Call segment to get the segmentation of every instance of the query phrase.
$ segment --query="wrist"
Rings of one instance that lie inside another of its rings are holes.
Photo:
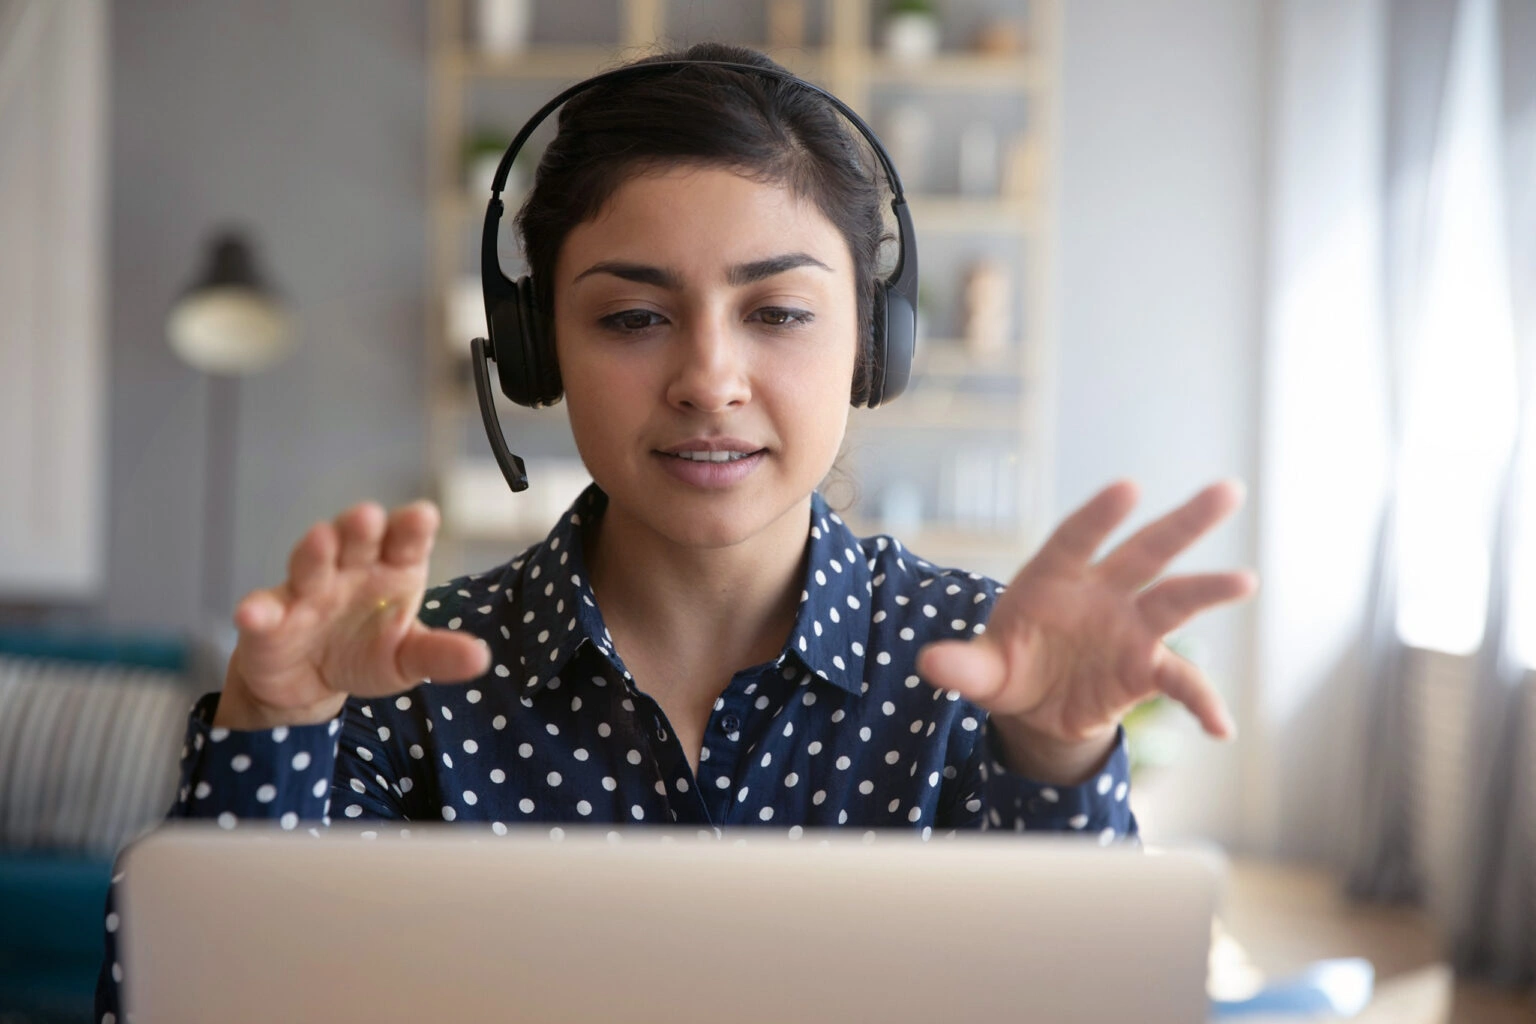
[[[1119,723],[1112,723],[1086,737],[1068,740],[1043,732],[1017,720],[995,715],[988,718],[992,735],[1000,749],[996,751],[997,758],[1009,772],[1042,783],[1060,786],[1076,786],[1087,782],[1102,770],[1118,745]]]
[[[220,693],[211,725],[217,727],[240,731],[268,730],[280,726],[293,726],[317,724],[332,720],[339,714],[346,699],[346,693],[336,693],[306,706],[295,708],[280,708],[263,703],[251,695],[249,689],[231,664],[227,672],[224,687]]]

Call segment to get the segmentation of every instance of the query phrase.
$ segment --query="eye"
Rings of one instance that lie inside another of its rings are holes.
[[[665,322],[664,318],[651,311],[642,309],[624,310],[604,317],[598,322],[604,327],[622,333],[636,333]]]
[[[814,319],[814,314],[809,311],[777,307],[767,307],[756,312],[757,319],[771,327],[796,328],[806,325]]]

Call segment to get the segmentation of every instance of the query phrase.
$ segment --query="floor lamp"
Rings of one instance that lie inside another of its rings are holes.
[[[292,348],[294,337],[291,320],[278,295],[258,269],[253,247],[245,233],[237,229],[221,229],[210,238],[201,272],[174,302],[166,322],[169,345],[183,361],[208,375],[201,602],[204,617],[220,636],[231,634],[233,559],[235,548],[238,447],[238,407],[241,378],[273,366]]]

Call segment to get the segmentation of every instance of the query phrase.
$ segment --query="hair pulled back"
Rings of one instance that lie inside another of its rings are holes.
[[[883,208],[885,184],[859,137],[824,98],[792,82],[716,66],[702,65],[666,70],[588,89],[567,101],[558,112],[557,133],[539,160],[532,189],[516,217],[539,309],[552,315],[554,268],[561,247],[572,229],[593,217],[631,175],[674,163],[693,163],[724,168],[761,182],[782,185],[813,203],[844,237],[853,259],[859,339],[854,385],[856,395],[868,387],[877,258],[885,234]],[[673,60],[727,61],[786,72],[783,67],[755,50],[721,43],[700,43],[683,50],[642,58],[634,65]]]

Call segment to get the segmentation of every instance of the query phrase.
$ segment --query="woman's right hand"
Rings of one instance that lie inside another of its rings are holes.
[[[438,683],[476,678],[489,669],[490,653],[484,642],[465,632],[427,627],[415,617],[427,585],[428,559],[440,521],[435,504],[422,500],[396,509],[387,516],[379,504],[365,501],[348,509],[331,522],[317,522],[290,553],[288,580],[279,587],[252,591],[238,603],[233,618],[239,634],[213,724],[234,729],[256,729],[321,722],[336,716],[348,695],[379,697],[410,689],[427,677]]]

